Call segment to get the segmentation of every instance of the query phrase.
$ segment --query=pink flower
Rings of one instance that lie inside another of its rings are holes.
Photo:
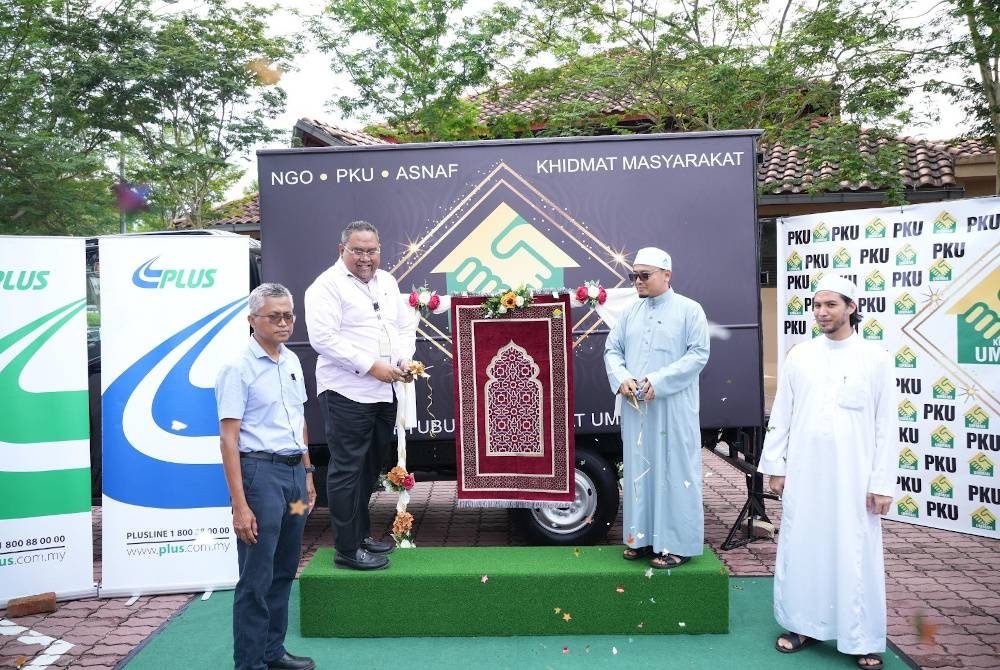
[[[586,303],[588,299],[588,289],[586,285],[578,287],[576,291],[576,297],[578,301],[582,303]]]
[[[416,292],[412,292],[409,297],[408,301],[410,306],[415,308],[419,305],[418,296]]]
[[[434,292],[430,297],[427,307],[431,310],[436,310],[440,305],[440,297]]]
[[[602,286],[599,291],[598,298],[597,297],[598,304],[603,305],[607,298],[607,294],[605,289]]]
[[[402,486],[403,486],[404,490],[411,490],[415,484],[415,478],[412,473],[408,473],[404,479]]]

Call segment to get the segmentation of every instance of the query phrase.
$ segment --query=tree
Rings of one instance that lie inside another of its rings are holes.
[[[135,31],[128,29],[137,10],[134,3],[122,3],[108,11],[93,10],[87,2],[49,2],[45,0],[19,0],[0,5],[0,67],[5,74],[0,80],[0,233],[66,234],[71,231],[87,234],[103,231],[118,221],[109,189],[114,179],[107,163],[109,143],[113,140],[124,112],[131,113],[135,99],[130,96],[133,85],[122,74],[122,63],[139,45]]]
[[[523,72],[496,95],[510,101],[533,99],[536,124],[543,120],[550,133],[579,133],[581,118],[604,124],[603,132],[613,132],[622,118],[649,120],[643,130],[674,131],[761,128],[765,141],[809,147],[804,157],[818,179],[802,186],[815,193],[845,180],[856,183],[871,182],[887,190],[890,201],[900,199],[903,186],[897,166],[906,154],[893,135],[910,115],[904,101],[911,87],[908,53],[899,45],[916,38],[919,31],[902,27],[895,17],[902,3],[892,0],[875,5],[847,0],[820,0],[807,6],[797,0],[787,0],[779,15],[770,15],[765,0],[718,0],[665,3],[646,0],[591,2],[587,0],[537,0],[521,31],[531,37],[532,51],[555,54],[559,67]],[[601,112],[611,100],[624,108],[617,119]],[[858,152],[862,138],[875,151]]]
[[[155,118],[130,128],[142,156],[138,165],[132,165],[140,180],[154,183],[156,196],[173,219],[184,215],[193,226],[200,226],[212,202],[218,199],[243,173],[233,165],[234,159],[288,131],[275,130],[269,125],[285,108],[285,92],[273,85],[296,51],[289,39],[267,37],[267,21],[272,11],[253,6],[234,7],[223,0],[206,0],[203,14],[188,12],[167,16],[153,28],[151,48],[156,57],[136,74],[144,83],[147,95],[158,103]]]
[[[384,116],[395,133],[402,139],[442,140],[471,138],[479,136],[476,108],[461,97],[487,83],[491,74],[511,48],[517,16],[510,7],[500,6],[474,17],[460,17],[467,0],[333,0],[326,5],[323,13],[309,22],[321,49],[333,55],[333,69],[346,71],[358,94],[336,96],[335,103],[346,116],[376,113]]]
[[[256,143],[274,136],[265,124],[282,110],[283,94],[245,66],[256,58],[280,67],[294,52],[288,41],[264,37],[267,12],[255,8],[231,9],[219,0],[209,0],[205,16],[190,12],[159,14],[150,11],[149,0],[120,0],[104,7],[86,0],[13,0],[0,4],[0,154],[0,233],[91,234],[116,231],[119,222],[111,191],[122,154],[126,160],[126,180],[151,184],[155,208],[146,220],[168,221],[181,214],[193,213],[193,220],[234,178],[230,160]]]
[[[932,58],[960,67],[964,71],[973,70],[956,82],[937,82],[936,89],[948,94],[967,111],[967,119],[972,125],[969,136],[977,138],[985,138],[993,147],[996,153],[995,193],[1000,195],[1000,74],[1000,7],[995,0],[948,0],[949,8],[948,16],[965,27],[967,31],[960,31],[960,37],[951,41],[947,48],[932,55]]]

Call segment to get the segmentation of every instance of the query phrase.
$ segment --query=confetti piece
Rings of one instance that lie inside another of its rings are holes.
[[[625,591],[624,587],[620,585],[618,585],[615,590],[616,590],[617,593],[624,593]]]
[[[488,575],[484,575],[486,574],[482,575],[480,579],[481,583],[486,584],[488,581],[489,580]]]
[[[644,622],[640,622],[637,624],[637,628],[641,629],[644,628]]]
[[[289,503],[289,514],[294,515],[304,515],[309,508],[308,504],[301,500],[299,500]]]
[[[565,654],[569,654],[570,652],[570,651],[569,647],[563,647],[562,649],[562,653]]]
[[[931,621],[921,613],[915,616],[914,623],[922,644],[932,645],[935,644],[935,637],[939,627],[938,623]]]
[[[588,654],[591,652],[591,645],[586,645],[585,648],[585,653]]]
[[[20,656],[15,659],[14,663],[14,667],[18,669],[22,668],[29,660],[24,656]]]
[[[581,555],[581,551],[579,548],[575,548],[573,552],[575,557],[579,557]]]
[[[650,597],[649,599],[652,604],[656,604],[656,601],[654,597]]]
[[[557,614],[561,613],[561,611],[562,611],[560,607],[555,607],[554,609],[554,613]]]
[[[679,627],[686,627],[686,623],[684,622],[678,622]]]
[[[625,543],[630,546],[635,543],[635,537],[632,533],[628,534],[625,540]]]
[[[586,524],[589,525],[593,524],[594,519],[593,516],[589,516],[585,521]]]
[[[637,533],[636,537],[641,540],[642,539],[646,536],[645,535],[644,533]]]
[[[650,578],[651,579],[654,573],[654,571],[652,567],[648,568],[647,569],[644,574],[646,578]]]
[[[684,484],[686,488],[690,488],[691,484],[691,482],[686,480],[684,483]]]
[[[618,653],[618,651],[616,647],[614,645],[611,650],[612,655],[617,655]]]
[[[268,59],[261,58],[250,61],[245,68],[255,76],[260,84],[267,86],[276,84],[280,79],[282,74],[281,70],[272,67],[272,63]]]
[[[569,622],[572,618],[571,614],[567,612],[563,614],[563,617],[562,617],[564,621]]]

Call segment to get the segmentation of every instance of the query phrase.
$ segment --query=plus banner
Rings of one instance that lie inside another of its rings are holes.
[[[214,398],[214,381],[221,364],[247,341],[248,244],[247,240],[205,236],[173,237],[147,236],[100,240],[102,303],[103,508],[103,575],[100,596],[176,592],[233,587],[237,578],[235,538],[231,526],[231,507],[221,464],[218,423]]]
[[[827,273],[847,276],[858,285],[859,333],[866,339],[880,343],[894,356],[899,404],[894,432],[898,437],[897,493],[888,519],[998,538],[997,519],[1000,514],[1000,479],[996,467],[1000,454],[1000,198],[995,197],[900,207],[860,210],[781,219],[778,232],[779,274],[778,299],[779,352],[786,352],[797,343],[820,334],[812,317],[812,295],[819,277]]]
[[[94,595],[90,490],[89,423],[87,385],[87,327],[84,240],[62,238],[2,237],[0,243],[0,380],[0,396],[5,404],[0,416],[0,489],[4,498],[0,510],[0,608],[13,598],[52,591],[61,599]]]

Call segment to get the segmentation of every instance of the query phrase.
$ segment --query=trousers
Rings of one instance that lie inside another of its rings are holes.
[[[361,403],[329,390],[320,394],[321,406],[324,410],[326,436],[330,456],[327,474],[327,490],[335,550],[353,556],[365,538],[371,535],[369,505],[371,493],[380,473],[389,463],[393,432],[396,416],[396,402]]]
[[[299,564],[306,514],[291,514],[289,504],[298,501],[308,502],[303,466],[251,459],[240,459],[245,498],[256,518],[258,529],[257,544],[247,544],[237,539],[239,579],[234,592],[233,617],[234,660],[236,670],[266,670],[267,663],[285,655],[284,641],[287,628],[290,589]]]

